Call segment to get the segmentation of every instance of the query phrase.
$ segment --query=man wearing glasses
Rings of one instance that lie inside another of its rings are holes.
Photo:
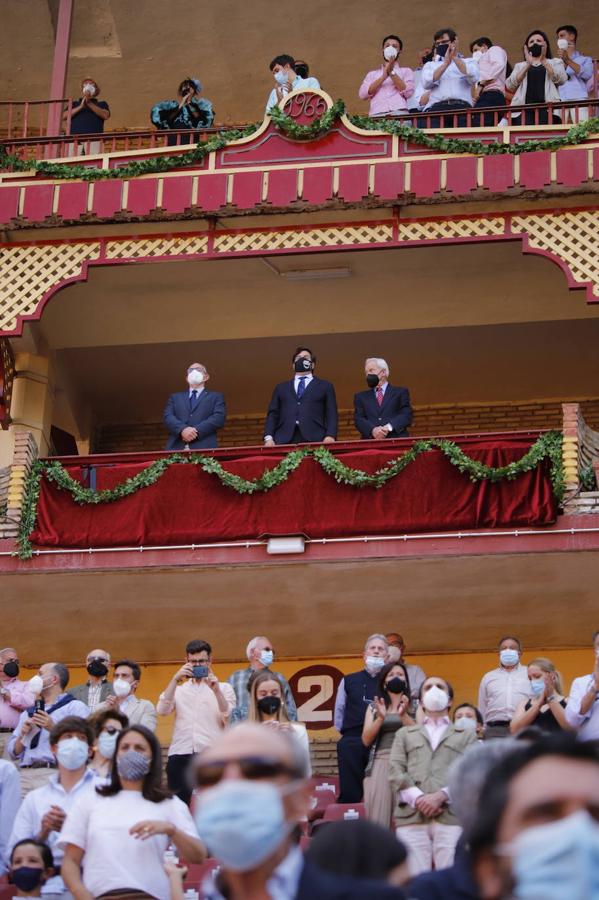
[[[73,698],[79,700],[85,704],[91,713],[110,696],[114,693],[111,682],[107,678],[111,661],[110,653],[102,649],[94,649],[87,654],[86,661],[86,667],[89,678],[85,684],[73,686],[69,692]]]
[[[246,649],[246,654],[249,664],[246,668],[235,670],[227,680],[235,692],[236,700],[236,705],[231,717],[231,723],[244,721],[248,717],[250,696],[248,687],[251,676],[255,673],[271,667],[274,660],[274,650],[268,638],[264,636],[255,636],[249,642]],[[291,690],[284,676],[277,672],[273,672],[283,684],[288,717],[292,721],[298,721],[296,705]]]

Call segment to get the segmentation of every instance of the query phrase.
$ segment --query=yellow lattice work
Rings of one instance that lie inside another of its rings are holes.
[[[106,245],[106,259],[136,259],[201,254],[206,252],[208,244],[208,238],[204,235],[198,236],[166,238],[158,237],[114,240],[108,241]]]
[[[599,211],[592,210],[538,215],[516,216],[512,219],[512,230],[517,233],[527,233],[529,247],[550,252],[556,255],[567,264],[574,281],[581,284],[591,282],[593,295],[599,298]]]
[[[18,316],[32,315],[47,291],[67,279],[80,275],[85,261],[98,259],[100,251],[100,242],[89,243],[16,246],[0,247],[0,330],[9,331],[16,329]]]
[[[503,217],[465,219],[434,221],[402,221],[399,225],[399,241],[426,240],[495,236],[500,236],[504,234],[505,226],[505,221]]]
[[[280,249],[317,248],[332,246],[349,246],[360,244],[390,241],[393,234],[391,225],[375,224],[310,229],[306,230],[276,232],[272,231],[259,231],[248,233],[232,233],[215,236],[214,248],[217,253],[238,252],[246,252],[256,250],[270,251]]]

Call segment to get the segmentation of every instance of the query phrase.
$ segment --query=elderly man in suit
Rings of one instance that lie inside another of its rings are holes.
[[[206,384],[210,377],[206,367],[199,363],[192,363],[187,370],[188,389],[171,395],[168,400],[163,416],[163,420],[169,433],[166,449],[172,450],[213,448],[217,446],[217,430],[225,425],[226,411],[223,393],[206,390]]]
[[[108,678],[111,661],[110,653],[102,649],[94,649],[87,654],[86,661],[86,668],[89,678],[86,683],[73,686],[69,692],[73,697],[86,705],[91,713],[113,693],[112,685]]]
[[[293,379],[276,385],[269,406],[266,420],[264,441],[266,446],[281,444],[308,442],[319,442],[330,443],[335,441],[337,434],[338,415],[334,388],[332,384],[313,375],[316,359],[310,348],[298,347],[292,357],[292,365],[295,373]]]
[[[388,437],[395,438],[408,436],[407,428],[411,424],[413,415],[408,388],[392,386],[389,382],[389,366],[383,358],[368,358],[365,362],[365,374],[369,390],[356,393],[354,397],[354,423],[363,438],[380,440]]]

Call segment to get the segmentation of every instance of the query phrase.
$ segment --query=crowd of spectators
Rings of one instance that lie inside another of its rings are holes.
[[[372,634],[365,643],[362,668],[343,677],[336,692],[334,721],[338,732],[339,804],[364,805],[364,820],[317,827],[305,859],[298,841],[308,842],[311,764],[307,732],[297,713],[290,686],[273,668],[275,651],[267,636],[252,637],[246,649],[248,664],[221,683],[214,673],[212,647],[202,639],[188,642],[184,660],[159,696],[157,706],[136,696],[142,670],[134,660],[111,661],[109,652],[96,648],[86,655],[87,681],[69,688],[69,671],[62,663],[46,662],[28,682],[21,680],[17,651],[9,646],[0,652],[0,726],[5,750],[0,765],[0,862],[20,895],[84,899],[100,896],[182,898],[184,865],[199,865],[209,853],[222,868],[203,888],[205,897],[330,897],[501,898],[521,897],[558,898],[557,886],[568,884],[573,898],[598,898],[599,808],[599,632],[594,633],[592,672],[574,680],[569,696],[564,696],[560,674],[550,659],[537,656],[525,662],[520,639],[506,635],[498,644],[498,665],[482,676],[477,703],[454,704],[454,689],[446,677],[427,674],[405,659],[405,643],[400,633]],[[160,745],[155,735],[156,716],[175,714],[165,779]],[[575,862],[563,861],[567,850]]]

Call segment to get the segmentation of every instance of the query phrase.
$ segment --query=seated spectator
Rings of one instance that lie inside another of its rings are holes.
[[[118,736],[129,724],[127,717],[117,709],[103,709],[94,714],[89,721],[94,733],[94,754],[90,764],[90,768],[96,777],[97,783],[106,782],[110,775]]]
[[[87,654],[85,665],[89,678],[85,684],[76,685],[71,688],[70,693],[76,699],[84,703],[92,713],[113,693],[112,684],[108,678],[111,661],[110,653],[102,649],[94,649]]]
[[[55,875],[46,885],[44,892],[61,895],[65,889],[60,873],[63,852],[59,844],[59,835],[67,814],[80,799],[93,792],[96,782],[88,764],[92,750],[93,732],[88,722],[76,716],[69,716],[62,719],[51,731],[49,743],[57,762],[57,771],[45,785],[31,791],[25,798],[16,816],[10,837],[11,849],[23,841],[33,839],[45,842],[52,851]]]
[[[0,759],[4,756],[6,747],[12,732],[18,723],[21,712],[34,703],[35,698],[27,683],[18,679],[20,668],[18,654],[14,648],[7,647],[0,651]]]
[[[290,687],[282,674],[270,669],[275,657],[272,643],[266,636],[254,636],[247,645],[246,654],[249,665],[244,668],[236,670],[230,675],[228,682],[233,688],[236,698],[236,704],[231,717],[231,723],[243,721],[248,717],[250,697],[248,687],[251,677],[256,673],[267,669],[275,675],[283,686],[284,690],[285,705],[288,717],[292,721],[297,721],[297,708]]]
[[[529,699],[520,701],[510,724],[510,731],[514,734],[532,725],[536,726],[546,733],[557,732],[568,728],[565,711],[566,701],[562,694],[561,676],[551,661],[544,657],[538,657],[529,663],[527,669],[532,695]]]
[[[5,872],[9,864],[9,838],[17,812],[21,803],[21,791],[19,775],[17,770],[13,764],[7,760],[0,760],[0,876]]]
[[[412,421],[413,416],[408,389],[404,387],[394,387],[389,382],[390,369],[386,361],[381,358],[367,358],[365,362],[364,372],[368,390],[359,392],[354,395],[354,423],[362,438],[379,440],[408,436],[408,428]]]
[[[188,804],[191,796],[187,772],[192,756],[211,744],[228,722],[235,703],[235,696],[230,684],[221,683],[212,671],[212,647],[207,641],[193,640],[186,645],[186,662],[176,672],[159,698],[157,706],[157,715],[169,715],[175,711],[175,719],[166,768],[169,788]]]
[[[195,762],[196,785],[199,792],[194,814],[198,832],[210,852],[222,865],[214,884],[204,888],[204,895],[212,900],[239,900],[250,897],[293,898],[297,900],[399,900],[405,895],[398,889],[383,885],[334,875],[318,868],[303,857],[294,835],[299,822],[306,819],[310,794],[309,786],[302,776],[303,762],[296,743],[284,732],[276,731],[249,723],[243,723],[223,733]]]
[[[566,709],[566,720],[571,727],[577,730],[579,739],[585,741],[599,741],[599,631],[595,631],[592,638],[594,654],[594,665],[591,673],[574,679],[571,687]]]
[[[455,728],[459,731],[469,731],[476,734],[477,740],[482,740],[484,736],[484,723],[482,715],[477,707],[468,703],[462,703],[455,708],[453,716],[453,721]]]
[[[562,25],[556,32],[558,43],[557,56],[562,60],[568,81],[560,85],[559,92],[560,98],[565,101],[582,100],[588,100],[587,82],[593,79],[593,61],[591,57],[582,55],[577,48],[578,31],[574,25]],[[571,107],[562,111],[562,119],[564,123],[570,122],[575,124],[589,119],[589,106],[585,107]]]
[[[268,66],[276,83],[269,96],[266,106],[266,114],[292,91],[301,89],[306,90],[320,89],[320,82],[313,76],[302,77],[296,70],[294,58],[287,54],[282,54],[275,57]]]
[[[596,818],[599,807],[599,758],[596,746],[575,741],[573,736],[563,734],[552,736],[539,743],[525,745],[496,764],[487,776],[477,814],[468,834],[472,857],[472,865],[479,897],[497,900],[512,898],[552,900],[591,900],[599,895],[599,828]]]
[[[67,667],[59,663],[45,663],[40,667],[36,682],[36,675],[29,683],[31,688],[38,697],[34,706],[22,713],[8,746],[8,753],[11,759],[15,760],[19,769],[23,797],[32,789],[43,786],[51,777],[56,766],[56,759],[50,744],[49,735],[56,724],[66,717],[74,717],[88,718],[89,708],[66,691],[69,679],[69,672]]]
[[[479,81],[474,85],[472,90],[475,108],[506,107],[505,88],[508,66],[507,54],[504,49],[496,45],[487,37],[481,37],[470,43],[470,50],[473,58],[479,65]],[[497,126],[502,117],[498,114],[488,113],[484,115],[484,126],[489,127]],[[472,121],[474,125],[479,125],[482,119],[473,117]]]
[[[404,665],[400,663],[388,663],[381,669],[375,698],[367,709],[362,732],[362,739],[364,746],[370,749],[369,760],[365,771],[364,784],[364,800],[367,818],[388,829],[391,825],[394,799],[394,794],[389,783],[389,760],[390,752],[396,732],[402,727],[415,724],[409,713],[410,701],[410,682]]]
[[[458,111],[472,107],[471,87],[479,81],[480,75],[478,64],[474,59],[465,59],[458,51],[458,36],[452,28],[444,28],[437,31],[434,36],[433,61],[424,64],[422,75],[422,88],[430,92],[428,101],[424,108],[425,113]],[[456,125],[455,116],[443,116],[443,128],[450,128]],[[441,118],[432,118],[428,127],[440,128]],[[466,116],[458,116],[457,127],[466,127]]]
[[[506,82],[506,87],[513,95],[511,102],[512,107],[533,104],[544,104],[560,101],[558,86],[566,83],[567,77],[562,59],[553,58],[549,40],[546,34],[538,29],[528,35],[523,46],[524,62],[517,62]],[[549,121],[548,109],[525,110],[524,125],[546,125]],[[560,116],[554,113],[552,124],[561,124]],[[520,118],[520,113],[514,113],[511,121]]]
[[[127,719],[129,724],[141,724],[155,732],[157,716],[154,704],[147,700],[140,699],[135,696],[141,677],[141,668],[137,663],[131,660],[125,659],[114,663],[114,678],[112,686],[114,694],[108,697],[103,705],[105,709],[119,710]]]
[[[69,890],[77,898],[97,897],[116,892],[131,892],[134,897],[148,895],[159,900],[170,900],[169,881],[163,865],[164,852],[171,843],[188,863],[201,863],[206,855],[186,805],[163,787],[161,748],[153,732],[138,724],[121,732],[118,737],[110,784],[100,787],[81,799],[69,812],[59,838],[64,852],[62,875]]]
[[[16,891],[12,896],[21,897],[42,897],[42,890],[51,880],[55,873],[52,852],[45,842],[35,839],[25,839],[14,846],[10,858],[9,883],[13,885]]]
[[[406,67],[399,67],[398,62],[403,49],[403,43],[400,38],[395,35],[389,35],[383,39],[382,46],[383,62],[378,68],[367,73],[360,87],[358,94],[360,99],[370,101],[369,116],[374,117],[392,115],[405,115],[409,107],[408,101],[414,91],[414,80],[412,70]]]
[[[321,870],[339,875],[387,882],[388,884],[400,887],[406,884],[409,879],[406,848],[388,828],[362,819],[351,821],[332,822],[318,829],[305,854],[307,862],[316,866]]]
[[[475,740],[473,732],[459,732],[450,721],[449,714],[453,698],[453,687],[444,679],[432,676],[426,679],[421,688],[421,701],[424,711],[423,723],[401,728],[397,731],[391,750],[389,768],[391,787],[399,793],[395,816],[397,835],[408,847],[410,872],[414,876],[432,868],[439,869],[452,865],[456,846],[462,830],[449,804],[449,791],[446,785],[449,767]]]
[[[428,102],[430,95],[430,91],[425,91],[422,86],[422,71],[425,64],[433,59],[432,49],[429,47],[419,51],[417,58],[417,66],[413,69],[414,85],[414,92],[409,103],[409,112],[414,113],[422,111]]]
[[[299,745],[304,759],[304,777],[309,777],[311,773],[310,747],[306,727],[303,723],[290,721],[284,699],[284,688],[279,678],[267,669],[260,672],[256,672],[251,678],[248,686],[250,694],[248,721],[260,723],[276,729],[290,732]]]
[[[201,129],[210,127],[214,120],[214,112],[211,101],[201,96],[202,85],[198,78],[185,78],[180,84],[177,91],[178,99],[161,101],[153,106],[150,115],[152,124],[160,130],[170,130],[187,131],[189,134],[169,135],[167,141],[168,146],[191,144],[195,141],[195,136]]]
[[[192,363],[187,369],[186,378],[188,386],[186,390],[170,394],[163,416],[163,420],[169,434],[165,450],[181,450],[214,448],[218,445],[217,431],[224,426],[226,419],[226,407],[223,393],[206,389],[210,376],[205,366],[199,363]]]
[[[519,702],[530,698],[531,690],[526,667],[521,664],[522,645],[518,638],[511,636],[504,636],[499,643],[499,667],[486,673],[482,678],[479,689],[478,706],[485,723],[485,738],[506,737],[509,732],[509,725]]]
[[[81,83],[81,97],[71,103],[71,117],[69,134],[73,136],[78,135],[95,135],[104,132],[104,122],[110,118],[110,110],[107,102],[99,99],[100,87],[92,78],[84,78]]]
[[[426,677],[425,673],[421,667],[417,665],[406,662],[406,644],[402,635],[398,633],[389,633],[385,636],[389,646],[389,661],[401,661],[406,670],[410,687],[412,700],[417,702],[419,695],[420,689]],[[395,660],[392,655],[392,651],[399,651],[399,654]]]

